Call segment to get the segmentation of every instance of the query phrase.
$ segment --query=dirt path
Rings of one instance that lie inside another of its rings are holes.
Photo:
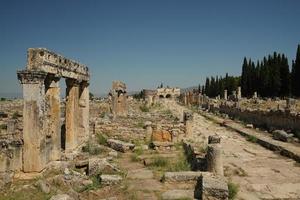
[[[228,180],[239,185],[239,192],[236,199],[245,199],[249,200],[264,199],[287,199],[291,200],[296,199],[300,199],[300,165],[293,160],[279,155],[273,152],[247,140],[236,132],[221,126],[216,123],[209,120],[199,114],[195,113],[193,121],[192,135],[189,136],[191,141],[199,144],[199,146],[206,142],[209,135],[217,134],[222,138],[221,142],[223,149],[223,153],[224,173]],[[173,110],[183,110],[183,106],[172,104],[174,107],[180,107]]]
[[[130,156],[133,153],[127,153],[122,156],[122,157],[119,161],[119,166],[121,166],[122,170],[127,172],[126,181],[126,183],[128,187],[128,191],[132,194],[134,198],[139,199],[152,200],[156,200],[158,199],[157,195],[159,192],[160,194],[163,187],[162,183],[157,179],[155,179],[153,171],[147,168],[140,162],[132,162]]]

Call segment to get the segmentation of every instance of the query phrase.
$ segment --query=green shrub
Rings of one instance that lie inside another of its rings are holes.
[[[251,135],[247,137],[247,141],[255,143],[257,142],[257,138],[255,136]]]
[[[229,200],[231,200],[235,199],[236,196],[239,190],[239,185],[237,184],[235,184],[231,182],[229,182],[228,185],[229,196]]]
[[[0,101],[6,101],[6,98],[2,98],[4,97],[0,98]]]
[[[139,107],[142,112],[149,112],[149,108],[145,105],[143,105]]]
[[[13,113],[12,118],[13,119],[18,119],[19,116],[20,118],[20,113],[19,115],[18,111],[17,111]]]
[[[4,130],[7,129],[7,125],[5,124],[1,124],[0,127],[0,129]]]

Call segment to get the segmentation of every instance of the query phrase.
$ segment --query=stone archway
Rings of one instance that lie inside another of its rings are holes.
[[[23,172],[38,172],[44,169],[47,163],[51,161],[60,159],[62,145],[67,151],[71,151],[88,138],[89,128],[89,95],[88,84],[90,75],[87,67],[83,65],[43,48],[29,48],[27,54],[27,65],[25,70],[16,72],[23,87],[23,97],[24,101],[23,116],[23,138],[24,142],[23,151]],[[60,95],[59,80],[65,77],[67,86],[66,107],[65,144],[62,144],[60,117]]]

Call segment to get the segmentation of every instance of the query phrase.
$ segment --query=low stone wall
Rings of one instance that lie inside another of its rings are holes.
[[[261,110],[243,109],[223,104],[218,107],[214,107],[211,111],[219,111],[217,112],[228,114],[230,117],[237,118],[247,123],[250,123],[254,125],[259,127],[263,127],[269,129],[280,129],[287,130],[300,131],[300,114],[282,110],[277,110],[265,111]]]

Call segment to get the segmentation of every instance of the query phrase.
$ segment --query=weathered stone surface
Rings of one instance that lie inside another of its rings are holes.
[[[200,176],[204,173],[208,173],[207,172],[193,171],[181,171],[179,172],[166,172],[163,177],[163,180],[166,182],[180,182],[193,181],[197,181]]]
[[[40,181],[37,181],[35,185],[43,192],[47,194],[50,193],[50,186],[47,182],[43,180],[38,180]]]
[[[221,137],[217,135],[210,135],[208,138],[208,144],[217,144],[221,142]]]
[[[172,135],[169,131],[163,130],[154,130],[152,134],[152,141],[159,142],[171,142],[172,140]]]
[[[223,175],[223,166],[222,153],[222,149],[220,144],[209,144],[206,156],[207,162],[207,170],[210,172],[212,172],[219,175]]]
[[[87,173],[91,176],[92,175],[97,175],[95,174],[99,173],[104,170],[108,170],[115,171],[119,172],[120,170],[116,167],[108,162],[107,161],[105,158],[90,158],[89,161],[89,173]]]
[[[100,176],[101,182],[101,184],[108,185],[113,185],[118,184],[122,181],[122,177],[118,175],[102,175]]]
[[[112,139],[108,139],[107,142],[108,146],[117,151],[123,152],[124,153],[126,152],[134,149],[135,145],[131,143],[127,143],[119,140]]]
[[[273,136],[273,137],[275,140],[279,140],[285,142],[290,142],[292,140],[293,134],[289,134],[287,133],[283,130],[276,130],[272,132]]]
[[[210,200],[227,200],[228,198],[229,193],[228,192],[228,188],[226,180],[223,176],[214,175],[209,173],[205,173],[207,174],[204,174],[198,179],[195,191],[195,196],[197,199]]]
[[[163,193],[162,194],[162,199],[165,200],[171,200],[188,199],[194,199],[194,190],[169,190]]]
[[[22,166],[24,172],[39,172],[44,169],[47,164],[51,161],[61,159],[61,148],[65,149],[69,152],[73,151],[78,145],[82,143],[83,138],[87,138],[89,130],[89,111],[88,90],[89,72],[87,67],[83,65],[43,48],[30,48],[28,50],[26,70],[18,71],[17,75],[23,87],[23,97],[24,101],[23,116],[23,139],[24,143],[21,161],[23,161]],[[67,78],[66,118],[65,133],[61,135],[62,128],[60,119],[61,115],[60,110],[60,90],[58,84],[60,78]]]
[[[75,200],[73,198],[66,194],[58,194],[53,196],[49,199],[52,200]]]
[[[124,83],[120,81],[113,81],[112,86],[112,88],[109,94],[109,95],[111,98],[111,111],[114,117],[121,116],[126,116],[128,111],[127,108],[127,94],[126,87],[125,83]]]

